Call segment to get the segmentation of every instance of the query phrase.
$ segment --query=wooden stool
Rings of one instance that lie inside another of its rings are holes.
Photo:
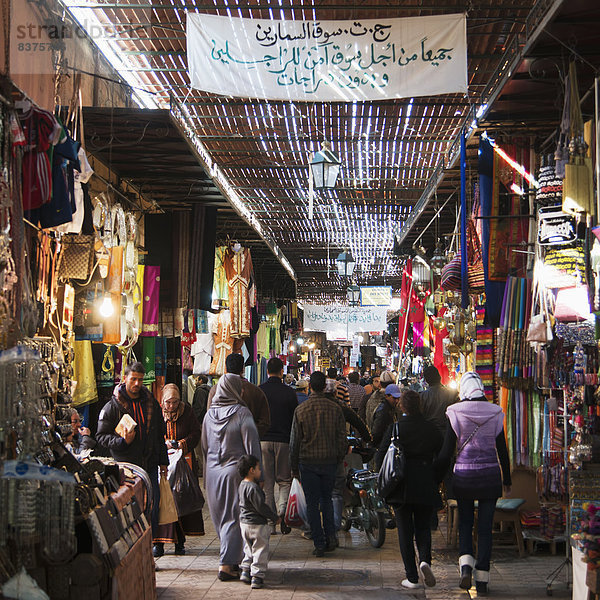
[[[519,509],[525,502],[525,499],[512,498],[508,499],[504,498],[499,498],[496,504],[496,509],[494,515],[494,523],[499,523],[502,530],[505,523],[511,523],[520,558],[526,555],[524,542],[522,533]]]

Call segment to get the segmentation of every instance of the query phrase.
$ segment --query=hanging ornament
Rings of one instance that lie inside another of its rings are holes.
[[[447,263],[447,261],[441,241],[437,241],[435,248],[434,253],[430,261],[430,265],[433,270],[437,275],[441,275],[442,269]]]

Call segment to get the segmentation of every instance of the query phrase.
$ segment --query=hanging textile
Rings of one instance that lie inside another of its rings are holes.
[[[138,323],[143,325],[143,316],[144,304],[143,299],[144,283],[144,279],[145,265],[137,265],[136,282],[136,286],[133,293],[133,301],[137,311],[138,311]]]
[[[196,202],[192,207],[191,226],[192,232],[190,250],[190,266],[188,284],[188,307],[206,309],[211,309],[215,261],[214,260],[214,251],[216,236],[217,209],[203,206]]]
[[[229,248],[225,251],[223,259],[224,268],[227,279],[229,295],[229,305],[231,317],[231,336],[235,338],[244,338],[250,336],[251,324],[251,307],[255,304],[254,297],[253,267],[249,248],[241,248],[237,251],[233,248]]]
[[[257,344],[257,352],[258,358],[262,357],[269,358],[269,350],[270,348],[269,343],[270,335],[269,328],[266,321],[262,321],[259,326],[256,336]]]
[[[484,324],[485,314],[485,306],[478,306],[476,310],[476,366],[475,370],[481,377],[486,398],[490,401],[494,400],[495,385],[494,366],[494,329]]]
[[[160,266],[146,266],[144,274],[143,310],[142,329],[141,336],[158,336],[159,312],[160,284]]]
[[[402,276],[401,293],[401,307],[399,313],[399,348],[400,356],[403,355],[408,335],[408,330],[410,319],[410,315],[409,311],[413,288],[412,269],[412,262],[409,258],[406,263]]]
[[[493,282],[489,272],[490,256],[490,229],[491,223],[495,219],[486,218],[482,220],[482,255],[484,270],[486,299],[485,304],[485,323],[494,328],[500,325],[500,315],[505,284],[505,280]],[[494,180],[493,176],[494,164],[494,150],[488,139],[481,136],[479,146],[479,158],[478,162],[479,178],[479,190],[481,217],[495,217],[493,200]]]
[[[215,249],[214,268],[214,277],[212,298],[221,306],[228,306],[229,298],[229,291],[227,279],[224,266],[224,258],[227,250],[227,246],[220,246]]]
[[[73,381],[78,382],[73,395],[72,405],[77,407],[86,405],[97,401],[98,397],[91,343],[89,340],[73,340],[73,347],[74,358],[73,363]]]
[[[181,391],[182,377],[181,352],[181,337],[175,337],[173,338],[167,338],[167,355],[165,383],[175,383]]]
[[[173,245],[172,258],[172,278],[170,290],[171,298],[171,306],[175,308],[178,307],[188,306],[188,287],[190,276],[190,255],[189,251],[191,244],[190,221],[189,214],[184,212],[173,212],[173,232],[172,241]],[[194,238],[199,232],[195,233]]]
[[[442,384],[446,385],[449,381],[449,371],[445,361],[443,349],[444,344],[443,340],[448,337],[449,333],[447,329],[438,330],[433,327],[434,335],[434,354],[433,363],[440,373]],[[446,307],[442,307],[438,312],[438,317],[442,318],[447,311]]]
[[[209,373],[214,352],[214,341],[213,334],[209,333],[204,333],[200,334],[197,334],[196,339],[190,350],[193,358],[193,374],[196,375]]]
[[[199,334],[204,334],[209,333],[208,315],[206,310],[196,310],[196,332]]]
[[[145,369],[145,373],[143,381],[144,385],[148,387],[153,383],[156,377],[156,342],[157,338],[153,337],[144,337],[142,340],[142,363]]]
[[[225,359],[233,350],[233,339],[230,332],[230,310],[222,310],[217,317],[212,323],[212,332],[214,340],[215,351],[209,372],[210,375],[222,376],[225,372]]]
[[[156,377],[166,377],[167,361],[167,338],[160,336],[155,338],[155,373]]]
[[[489,235],[488,278],[492,280],[502,280],[512,273],[525,274],[527,258],[525,254],[512,252],[515,248],[528,241],[529,227],[529,217],[515,218],[519,215],[528,215],[529,209],[526,181],[516,174],[516,171],[495,152],[493,158],[493,182],[491,215],[495,218],[489,219]],[[511,187],[514,182],[526,191],[522,196],[513,193]],[[506,151],[509,155],[516,156],[517,152],[515,146]],[[521,156],[516,159],[522,163]]]

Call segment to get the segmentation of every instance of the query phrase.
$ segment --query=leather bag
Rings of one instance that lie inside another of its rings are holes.
[[[378,488],[380,496],[386,500],[404,480],[406,461],[404,451],[400,443],[398,422],[394,422],[392,429],[392,439],[384,458],[379,471],[378,480]]]
[[[87,280],[90,276],[94,263],[94,247],[95,239],[93,235],[87,235],[65,234],[61,240],[61,249],[58,264],[58,278],[61,280],[73,279],[82,280]]]

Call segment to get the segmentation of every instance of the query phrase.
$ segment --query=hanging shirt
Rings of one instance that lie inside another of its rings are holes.
[[[62,129],[55,117],[50,113],[32,105],[29,110],[19,114],[20,125],[25,139],[23,162],[22,166],[23,202],[23,207],[25,211],[37,208],[50,201],[52,185],[51,170],[51,156],[47,153],[59,140]]]

